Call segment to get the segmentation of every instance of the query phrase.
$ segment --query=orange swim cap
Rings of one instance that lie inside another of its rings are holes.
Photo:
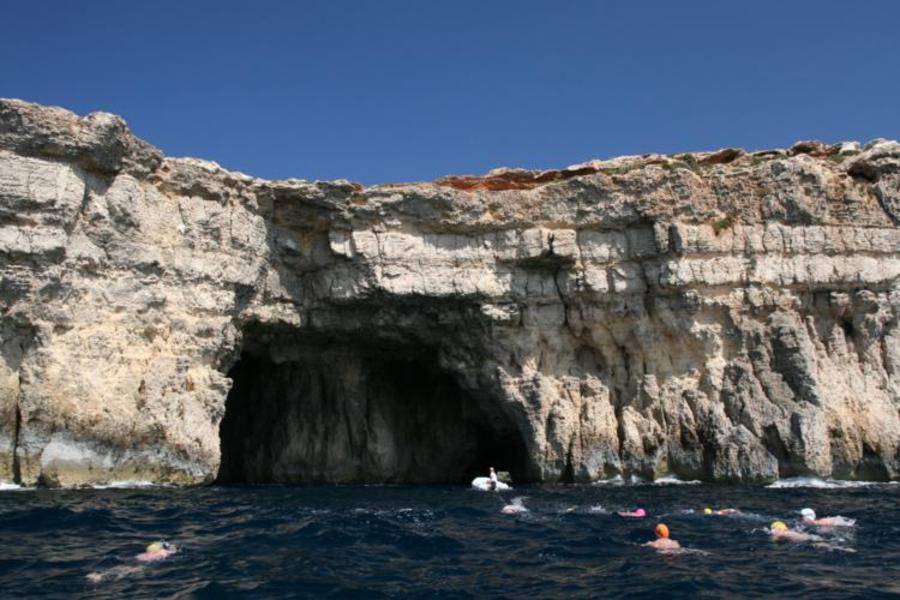
[[[668,527],[664,524],[661,523],[656,526],[655,531],[656,535],[661,538],[669,538],[669,531]]]

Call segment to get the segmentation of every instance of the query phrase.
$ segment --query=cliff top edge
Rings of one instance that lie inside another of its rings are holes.
[[[0,98],[0,148],[28,156],[55,158],[77,163],[88,169],[104,173],[124,172],[143,178],[153,174],[166,163],[180,164],[191,169],[245,181],[281,185],[313,184],[347,186],[360,191],[367,187],[347,180],[318,181],[295,178],[280,180],[266,180],[223,168],[217,163],[204,159],[167,157],[156,147],[132,134],[123,117],[107,112],[94,112],[82,117],[64,108],[33,103],[18,99]],[[877,169],[868,159],[861,165],[858,158],[875,153],[874,158],[894,158],[900,165],[900,144],[893,140],[877,138],[864,144],[853,141],[830,143],[818,141],[798,141],[789,148],[752,151],[736,148],[668,154],[644,154],[592,160],[562,168],[538,170],[502,167],[481,175],[447,175],[428,182],[381,183],[368,187],[375,190],[416,186],[434,186],[474,192],[526,190],[585,175],[604,174],[612,177],[645,168],[657,168],[670,171],[686,170],[702,176],[704,171],[717,166],[750,167],[773,159],[803,156],[829,163],[829,167],[844,170],[852,176],[877,177]]]

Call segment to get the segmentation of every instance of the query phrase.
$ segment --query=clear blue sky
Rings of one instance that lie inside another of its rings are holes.
[[[102,109],[123,115],[135,132],[172,156],[198,156],[260,177],[346,178],[369,183],[431,179],[448,173],[480,173],[497,166],[548,168],[614,155],[740,146],[753,149],[785,146],[798,139],[842,140],[900,136],[900,1],[796,1],[609,2],[597,1],[284,1],[35,1],[5,2],[0,19],[2,42],[1,96],[64,106],[81,114]]]

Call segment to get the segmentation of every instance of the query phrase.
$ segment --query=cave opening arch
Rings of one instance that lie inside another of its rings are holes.
[[[463,483],[487,472],[490,466],[510,473],[514,481],[524,482],[536,479],[524,439],[514,421],[501,410],[496,400],[481,392],[465,389],[455,376],[440,367],[435,349],[415,345],[321,338],[295,333],[252,330],[246,334],[241,356],[228,373],[233,382],[220,427],[221,458],[217,483]]]

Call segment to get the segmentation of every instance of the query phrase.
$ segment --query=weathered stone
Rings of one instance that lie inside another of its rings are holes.
[[[237,481],[324,482],[459,481],[492,465],[520,480],[590,480],[619,474],[752,481],[802,474],[877,479],[900,477],[900,227],[900,145],[882,139],[867,145],[800,143],[785,151],[625,157],[549,171],[496,170],[484,177],[447,177],[438,182],[365,188],[350,182],[267,181],[232,172],[204,160],[167,158],[129,132],[120,118],[100,113],[86,117],[18,101],[0,101],[0,480],[68,486],[131,479],[180,482]]]

